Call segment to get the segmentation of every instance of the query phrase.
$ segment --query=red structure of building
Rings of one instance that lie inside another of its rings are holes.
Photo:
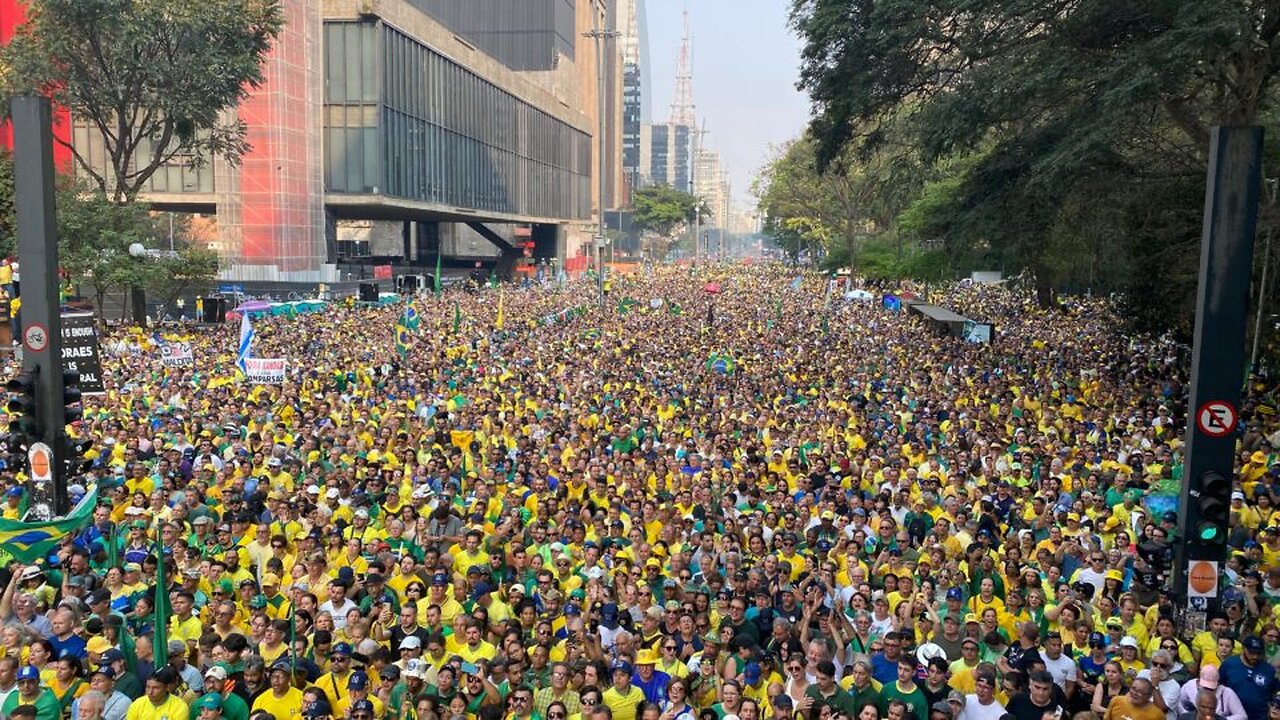
[[[59,171],[65,172],[72,169],[73,157],[69,146],[71,134],[71,114],[63,107],[53,107],[53,133],[54,137],[53,154],[55,166]],[[0,0],[0,43],[7,44],[26,19],[25,4],[16,0]],[[5,121],[0,128],[0,145],[10,152],[13,148],[13,132],[9,122]]]

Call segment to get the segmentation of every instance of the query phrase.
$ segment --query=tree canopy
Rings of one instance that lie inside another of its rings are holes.
[[[42,92],[64,107],[100,141],[105,168],[89,157],[87,146],[70,147],[81,171],[114,203],[132,201],[159,168],[177,161],[196,166],[218,155],[235,164],[248,149],[245,125],[228,112],[264,81],[262,63],[284,20],[277,0],[148,0],[34,0],[29,4],[27,20],[0,54],[3,88],[7,93]]]
[[[1049,287],[1125,291],[1134,317],[1161,322],[1188,321],[1201,216],[1209,129],[1215,125],[1260,124],[1275,118],[1275,74],[1280,65],[1280,4],[1229,0],[869,0],[793,0],[792,25],[803,42],[800,84],[815,104],[809,131],[815,169],[850,174],[885,161],[917,169],[907,202],[884,203],[898,211],[882,230],[915,240],[941,243],[957,268],[1031,270],[1045,292]],[[1267,169],[1274,169],[1274,143],[1269,143]],[[1276,223],[1269,212],[1260,227]]]

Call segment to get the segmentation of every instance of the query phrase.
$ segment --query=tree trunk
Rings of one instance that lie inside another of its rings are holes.
[[[1052,289],[1048,281],[1044,279],[1042,275],[1037,274],[1035,281],[1036,296],[1038,304],[1043,308],[1051,308],[1053,305],[1053,294]]]
[[[146,297],[144,288],[138,286],[134,286],[129,289],[129,298],[133,316],[134,322],[141,327],[146,327]]]

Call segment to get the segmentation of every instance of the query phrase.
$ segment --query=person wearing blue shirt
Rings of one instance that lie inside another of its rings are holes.
[[[635,671],[631,679],[631,685],[641,690],[647,702],[657,704],[666,700],[666,690],[671,678],[668,674],[655,669],[656,659],[655,654],[652,650],[645,648],[638,653],[635,665]]]
[[[1263,659],[1265,649],[1264,644],[1257,635],[1249,635],[1242,640],[1243,654],[1230,657],[1223,662],[1219,670],[1221,684],[1234,690],[1239,698],[1249,718],[1260,718],[1267,717],[1269,700],[1278,688],[1276,669]]]
[[[897,632],[888,632],[882,640],[884,651],[873,654],[871,658],[872,670],[872,677],[881,684],[892,683],[897,681],[898,661],[901,654],[901,638]]]

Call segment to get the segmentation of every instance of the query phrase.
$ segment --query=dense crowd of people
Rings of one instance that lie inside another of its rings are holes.
[[[391,330],[405,309],[336,302],[322,313],[256,319],[254,357],[288,359],[284,383],[251,385],[236,375],[236,326],[178,331],[195,349],[192,367],[164,367],[156,344],[178,339],[123,329],[104,338],[106,394],[90,397],[73,434],[92,443],[91,468],[72,493],[98,488],[93,520],[42,563],[9,562],[0,575],[0,717],[27,720],[327,720],[967,720],[1280,718],[1275,666],[1280,660],[1280,458],[1273,446],[1277,415],[1259,402],[1244,405],[1224,610],[1189,628],[1169,577],[1185,415],[1186,353],[1171,340],[1127,335],[1105,300],[1077,298],[1045,310],[1015,286],[934,286],[931,300],[996,326],[990,346],[942,336],[912,314],[848,296],[854,284],[765,265],[700,268],[658,268],[610,280],[603,305],[589,281],[419,295],[407,353],[398,351]]]

